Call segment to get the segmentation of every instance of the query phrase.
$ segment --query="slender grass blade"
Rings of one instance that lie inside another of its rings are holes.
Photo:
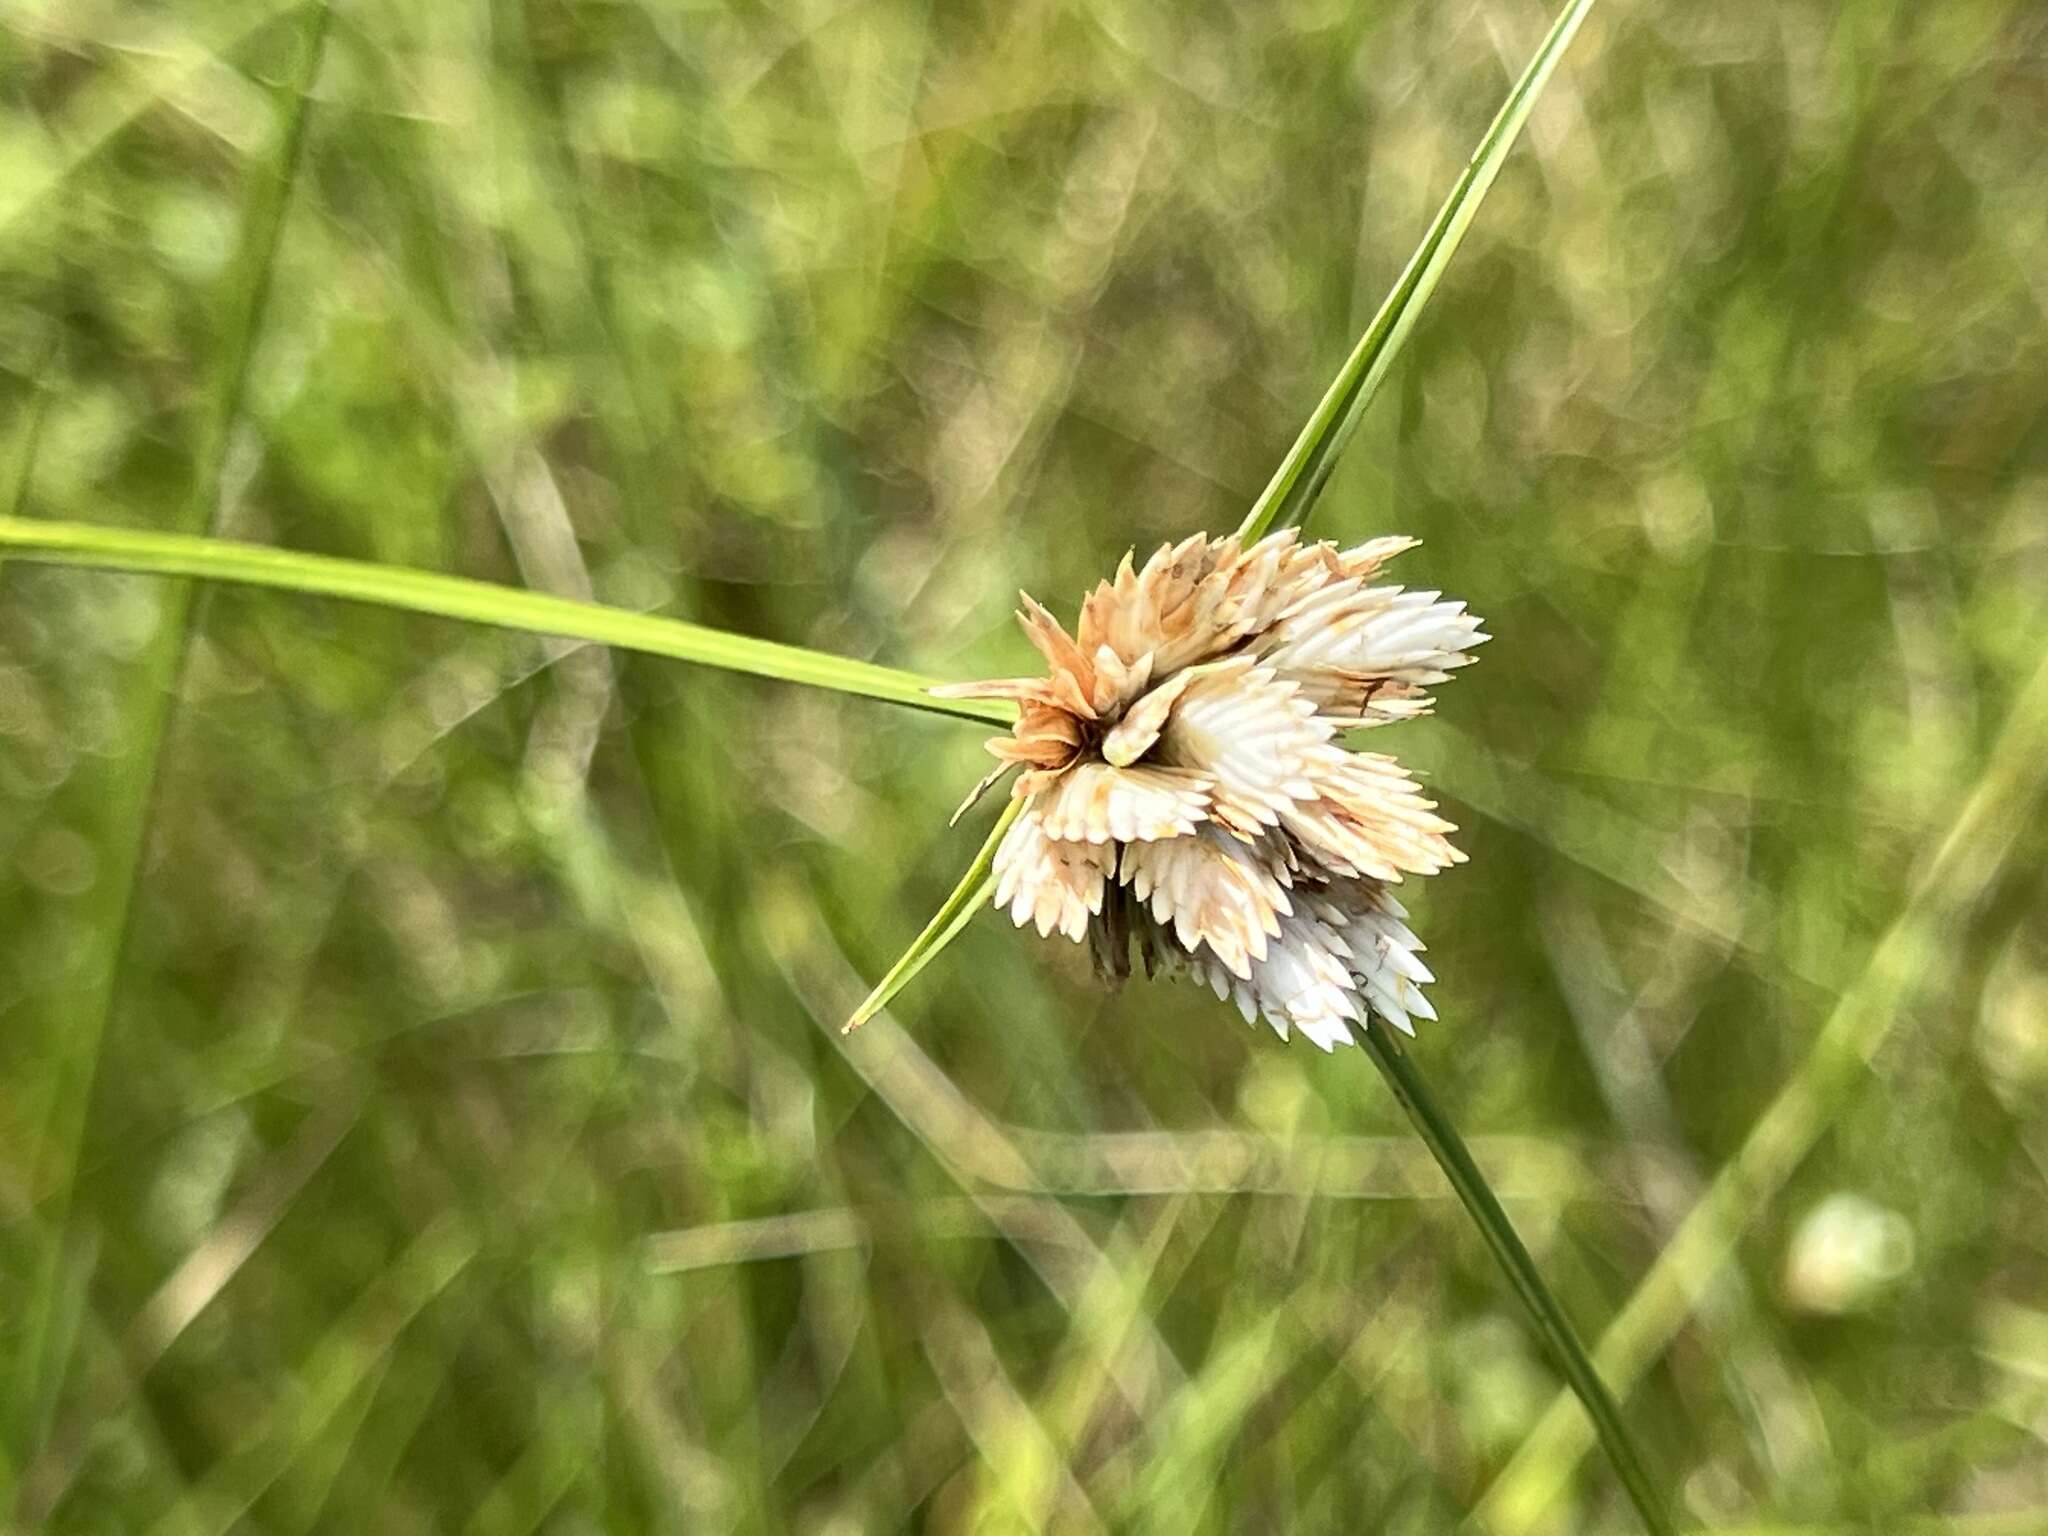
[[[521,631],[576,639],[864,697],[964,719],[1007,725],[1011,711],[997,702],[934,698],[925,679],[892,668],[671,619],[460,577],[225,540],[84,524],[0,517],[0,548],[28,561],[213,580],[341,599]]]
[[[1594,1],[1569,0],[1523,72],[1399,278],[1238,531],[1248,543],[1275,528],[1304,524],[1364,411],[1378,391],[1449,264],[1547,82]]]
[[[133,917],[134,896],[157,813],[159,771],[196,622],[193,604],[183,592],[167,605],[155,633],[121,682],[125,741],[104,765],[92,834],[107,875],[88,885],[70,916],[89,934],[79,980],[56,1000],[51,1021],[58,1052],[40,1136],[37,1182],[50,1235],[14,1334],[19,1347],[5,1392],[9,1400],[8,1441],[25,1445],[42,1437],[54,1415],[70,1349],[69,1290],[78,1286],[72,1205],[105,1041],[114,1015]],[[267,312],[280,239],[300,170],[312,92],[324,53],[330,12],[323,0],[304,10],[294,68],[276,94],[284,125],[272,160],[256,169],[235,255],[220,296],[220,346],[183,520],[190,529],[212,526],[219,514],[229,438],[242,412],[248,367]],[[26,440],[14,510],[25,505],[35,440]]]
[[[1023,801],[1013,798],[1008,801],[974,860],[936,914],[844,1025],[842,1032],[850,1032],[876,1015],[947,946],[964,930],[971,917],[989,901],[995,882],[991,870],[996,848],[1023,806]]]

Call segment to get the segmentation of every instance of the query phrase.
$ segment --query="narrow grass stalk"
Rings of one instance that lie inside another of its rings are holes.
[[[105,775],[92,831],[103,876],[93,882],[69,917],[91,933],[89,957],[52,1011],[53,1081],[41,1131],[35,1194],[43,1201],[48,1233],[15,1334],[17,1349],[9,1383],[11,1439],[24,1449],[45,1439],[63,1380],[75,1322],[67,1293],[75,1291],[72,1204],[100,1060],[115,1009],[121,967],[130,939],[135,889],[155,818],[159,768],[192,635],[192,603],[183,594],[165,605],[161,623],[126,678],[123,718],[134,723],[123,750],[99,770]],[[276,93],[285,124],[272,159],[257,168],[232,267],[224,285],[218,322],[222,343],[183,517],[187,528],[208,528],[217,517],[230,435],[241,413],[249,363],[267,308],[278,247],[299,170],[312,89],[324,52],[329,14],[324,0],[303,13],[294,67]],[[34,438],[26,442],[13,512],[26,505]]]
[[[1463,1141],[1389,1027],[1376,1018],[1359,1033],[1367,1051],[1465,1207],[1551,1356],[1584,1406],[1605,1451],[1648,1530],[1655,1536],[1670,1536],[1675,1530],[1617,1405]]]
[[[581,640],[869,698],[958,718],[1006,725],[1012,712],[997,702],[934,698],[925,679],[892,668],[671,619],[466,578],[225,540],[86,524],[0,517],[0,549],[28,561],[220,581],[352,601],[515,630]]]
[[[1455,253],[1548,81],[1594,1],[1569,0],[1520,76],[1401,275],[1239,530],[1248,543],[1275,528],[1303,524],[1363,413],[1376,394]]]
[[[996,849],[1025,802],[1011,797],[989,833],[977,855],[936,914],[843,1026],[842,1033],[850,1032],[876,1015],[960,933],[975,913],[990,900],[996,882],[991,870]]]

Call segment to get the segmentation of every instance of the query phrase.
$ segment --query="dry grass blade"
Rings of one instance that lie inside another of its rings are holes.
[[[460,1216],[445,1212],[434,1220],[333,1325],[296,1369],[292,1390],[262,1413],[253,1414],[237,1444],[189,1486],[180,1502],[151,1527],[152,1536],[184,1536],[190,1532],[219,1536],[243,1526],[252,1507],[307,1453],[400,1345],[408,1325],[457,1282],[478,1258],[481,1244]]]

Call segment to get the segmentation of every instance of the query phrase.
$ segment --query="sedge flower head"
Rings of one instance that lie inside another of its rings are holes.
[[[1018,925],[1090,943],[1099,973],[1114,984],[1129,977],[1134,947],[1148,973],[1193,975],[1286,1038],[1295,1030],[1326,1050],[1349,1042],[1371,1012],[1412,1033],[1411,1019],[1436,1017],[1421,988],[1433,979],[1392,886],[1463,860],[1446,838],[1453,829],[1394,758],[1347,748],[1343,733],[1414,718],[1485,635],[1461,602],[1374,581],[1382,566],[1416,541],[1388,536],[1343,551],[1285,530],[1246,546],[1239,538],[1199,535],[1159,550],[1139,570],[1130,557],[1083,601],[1073,634],[1026,594],[1018,621],[1049,667],[1046,676],[970,683],[938,690],[951,696],[1010,699],[1020,711],[1014,729],[987,744],[1000,764],[968,802],[1009,771],[1022,769],[1012,793],[1024,803],[994,855],[995,900]]]

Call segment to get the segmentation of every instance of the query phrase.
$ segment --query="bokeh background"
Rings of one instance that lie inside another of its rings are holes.
[[[847,1042],[835,1027],[942,898],[983,832],[944,819],[983,764],[976,727],[853,700],[367,608],[11,563],[0,579],[0,1521],[22,1532],[1378,1531],[1623,1532],[1637,1527],[1469,1226],[1363,1057],[1284,1047],[1196,989],[1094,990],[1078,953],[980,919],[887,1015]],[[1323,535],[1420,534],[1402,578],[1469,598],[1497,637],[1428,720],[1378,738],[1429,771],[1473,858],[1414,897],[1444,1016],[1415,1050],[1618,1389],[1686,1523],[1730,1532],[2048,1531],[2048,827],[2048,13],[2034,0],[1604,8],[1587,23],[1317,514]],[[1063,611],[1128,548],[1235,525],[1403,262],[1548,20],[1534,0],[1216,4],[399,0],[7,0],[0,12],[0,489],[18,514],[204,532],[581,594],[957,678],[1026,664],[1007,613],[1020,584]]]

